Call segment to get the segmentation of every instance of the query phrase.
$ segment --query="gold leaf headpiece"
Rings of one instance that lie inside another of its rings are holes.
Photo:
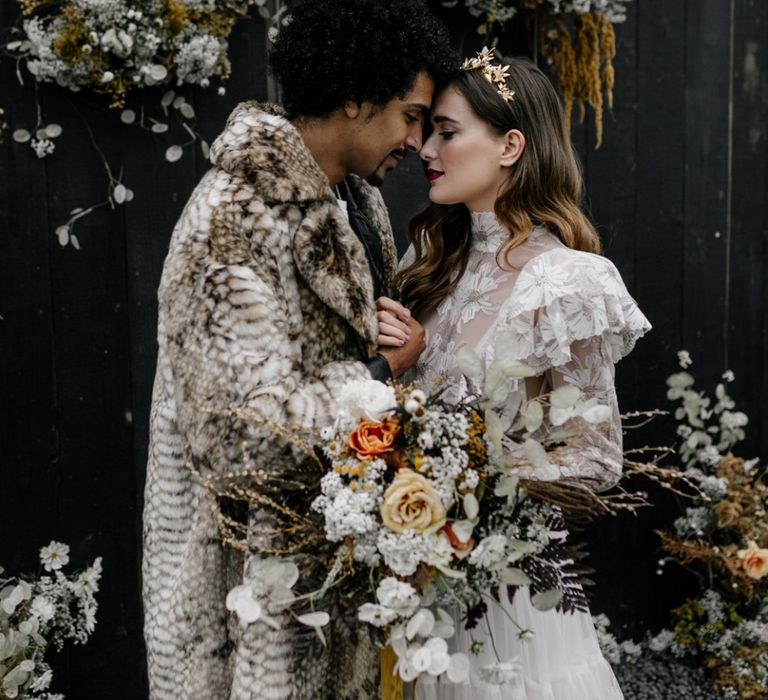
[[[508,65],[493,63],[493,55],[488,47],[484,47],[483,50],[477,53],[476,57],[466,59],[461,66],[461,70],[466,70],[481,69],[483,75],[491,84],[495,86],[499,95],[507,102],[513,100],[515,92],[509,88],[507,83],[509,67]]]

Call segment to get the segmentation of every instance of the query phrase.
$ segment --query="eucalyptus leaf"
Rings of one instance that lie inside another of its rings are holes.
[[[466,493],[463,498],[463,506],[466,516],[470,519],[474,519],[479,514],[479,504],[476,496],[472,493]]]
[[[72,234],[70,236],[70,241],[72,245],[76,250],[80,250],[80,247],[79,240],[76,235]]]
[[[195,115],[195,111],[191,104],[185,102],[179,106],[179,110],[182,115],[183,116],[188,119],[192,119]]]
[[[167,124],[158,122],[151,126],[151,131],[158,134],[167,132],[169,128]]]
[[[575,414],[573,407],[564,407],[552,405],[549,411],[549,421],[554,426],[560,426]]]
[[[66,246],[69,241],[70,235],[70,231],[68,225],[62,225],[57,228],[55,232],[59,243],[62,247]]]
[[[117,204],[121,204],[125,202],[126,198],[126,188],[123,184],[118,184],[114,189],[112,195],[114,200]]]
[[[561,429],[561,430],[552,431],[547,433],[546,438],[549,443],[562,442],[576,435],[576,431],[572,430]]]
[[[551,406],[561,408],[569,408],[573,406],[581,396],[581,390],[577,387],[573,385],[567,385],[559,388],[552,392],[550,396],[550,402]]]
[[[175,92],[173,90],[169,90],[165,92],[161,100],[161,106],[165,108],[171,105],[174,100],[175,96]]]
[[[482,364],[480,358],[474,350],[468,346],[464,346],[456,353],[456,360],[459,370],[466,376],[470,378],[475,379],[479,377],[482,371]]]
[[[559,603],[562,598],[562,591],[555,589],[551,589],[551,590],[539,592],[532,596],[531,601],[534,607],[538,610],[543,612],[552,609]]]
[[[45,128],[45,133],[48,138],[56,138],[62,134],[63,128],[59,124],[55,123],[50,123]]]
[[[311,627],[324,626],[328,624],[330,620],[329,613],[320,611],[322,612],[314,612],[299,616],[297,619],[300,623]]]
[[[171,145],[166,151],[165,156],[167,161],[172,162],[176,162],[182,157],[183,153],[183,148],[178,145]]]
[[[437,563],[436,567],[443,575],[449,578],[458,579],[462,579],[462,580],[466,578],[466,573],[462,571],[459,571],[443,565]]]
[[[494,490],[494,494],[499,497],[509,496],[515,493],[519,482],[519,477],[514,475],[510,475],[499,480]]]
[[[154,64],[150,66],[150,70],[149,74],[152,80],[157,83],[162,81],[166,79],[168,75],[168,71],[166,67],[160,64]]]
[[[499,577],[500,580],[507,585],[514,586],[519,586],[530,585],[532,581],[529,576],[525,574],[525,572],[518,568],[510,567],[500,572]]]
[[[515,538],[508,538],[508,544],[510,548],[516,551],[520,551],[526,554],[532,553],[536,551],[537,547],[536,543],[526,540],[522,540]]]
[[[494,407],[502,405],[505,401],[509,393],[509,388],[507,379],[500,366],[499,363],[493,362],[487,371],[483,395],[483,399],[485,404],[490,407]]]
[[[527,431],[532,433],[539,429],[543,421],[544,415],[544,411],[540,401],[532,400],[526,405],[524,410],[525,422],[525,427]]]
[[[120,118],[124,124],[133,124],[136,119],[136,114],[134,110],[126,109],[122,111]]]
[[[200,145],[201,151],[203,156],[206,160],[209,158],[210,152],[209,144],[204,140],[201,140]]]
[[[595,405],[581,412],[581,416],[589,423],[594,424],[606,423],[612,418],[613,412],[609,406],[605,405]]]
[[[173,100],[173,107],[178,110],[186,101],[184,97],[183,96],[179,96],[174,99]]]
[[[501,440],[503,433],[501,421],[498,415],[493,411],[489,409],[485,411],[486,434],[486,438],[493,446],[497,453],[501,453]]]
[[[537,441],[529,438],[525,442],[524,446],[526,455],[531,464],[535,467],[547,466],[549,464],[545,450],[541,444]]]

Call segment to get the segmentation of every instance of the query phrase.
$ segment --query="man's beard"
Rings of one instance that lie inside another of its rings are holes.
[[[407,151],[406,149],[395,149],[386,156],[377,166],[372,173],[365,178],[366,182],[375,187],[382,187],[384,180],[384,176],[388,171],[384,171],[384,174],[379,173],[383,169],[385,163],[390,157],[395,156],[400,159],[405,158]]]

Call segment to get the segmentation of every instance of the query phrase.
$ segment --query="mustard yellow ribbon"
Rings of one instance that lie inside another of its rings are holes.
[[[388,644],[380,653],[381,689],[381,700],[404,700],[404,687],[402,679],[393,671],[398,657]]]

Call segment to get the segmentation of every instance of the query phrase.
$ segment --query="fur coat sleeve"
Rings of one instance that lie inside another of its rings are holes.
[[[237,109],[210,151],[214,165],[193,193],[173,234],[159,292],[158,363],[153,399],[144,520],[144,603],[151,695],[153,699],[232,698],[266,699],[371,697],[371,644],[357,645],[363,656],[359,677],[342,690],[329,676],[331,665],[318,657],[313,673],[302,672],[290,626],[276,631],[257,621],[243,632],[223,607],[227,590],[241,581],[243,560],[222,547],[206,495],[186,467],[191,460],[202,470],[231,471],[242,465],[242,443],[247,440],[258,460],[291,469],[293,454],[271,431],[234,416],[229,408],[248,408],[281,425],[315,429],[333,418],[336,393],[347,379],[369,377],[363,362],[374,355],[377,328],[371,278],[363,249],[337,204],[326,179],[291,124],[274,108],[246,102]],[[387,270],[385,279],[390,282],[395,266],[395,252],[387,216],[379,193],[361,181],[356,183],[358,202],[381,232]]]

